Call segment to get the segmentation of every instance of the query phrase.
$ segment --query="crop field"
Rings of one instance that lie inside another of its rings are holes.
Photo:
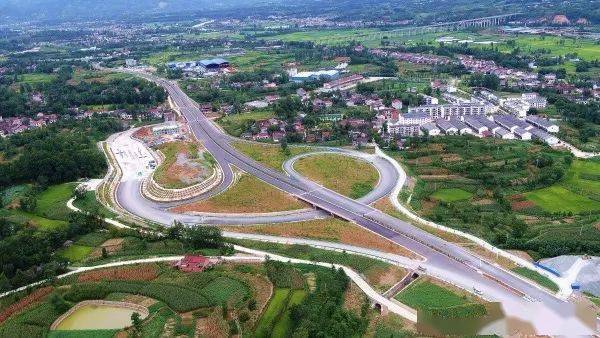
[[[334,218],[326,219],[268,225],[240,226],[232,226],[224,227],[224,229],[244,233],[255,233],[287,237],[296,237],[332,241],[393,253],[404,256],[415,258],[414,253],[380,236],[351,223]]]
[[[245,284],[238,280],[226,277],[218,277],[203,287],[201,292],[205,295],[215,304],[223,304],[223,303],[233,299],[238,300],[242,299],[245,295],[249,294],[249,290]]]
[[[210,55],[191,51],[186,51],[168,50],[161,52],[152,54],[142,59],[141,61],[153,66],[164,66],[167,62],[178,61],[186,61],[212,57]]]
[[[282,166],[285,161],[296,155],[309,152],[311,151],[311,147],[299,146],[288,147],[289,153],[285,153],[279,145],[261,144],[246,142],[235,142],[231,145],[241,152],[258,162],[277,170],[283,171]]]
[[[451,202],[463,200],[466,200],[472,197],[472,193],[456,188],[450,188],[446,189],[440,189],[435,192],[431,195],[432,198],[446,202]]]
[[[579,58],[590,61],[597,59],[600,54],[600,45],[596,44],[593,40],[571,38],[567,38],[552,36],[545,36],[523,35],[516,36],[509,36],[508,40],[513,38],[516,42],[516,46],[525,52],[534,52],[537,50],[542,49],[549,50],[551,55],[560,56],[576,53]],[[500,50],[513,50],[507,44],[499,44]]]
[[[259,70],[272,71],[279,71],[283,70],[283,64],[294,60],[292,55],[287,53],[279,52],[249,51],[244,54],[230,57],[228,59],[233,66],[240,71],[255,71]]]
[[[511,270],[520,275],[533,281],[542,286],[547,288],[552,291],[556,292],[559,291],[559,287],[553,281],[537,272],[524,267],[517,267]]]
[[[275,114],[271,111],[253,111],[244,113],[228,115],[223,117],[218,120],[218,124],[229,134],[233,136],[239,137],[245,130],[247,125],[251,124],[258,120],[271,118]]]
[[[229,189],[222,193],[207,200],[202,201],[186,205],[179,206],[172,209],[173,211],[181,213],[188,212],[220,212],[243,213],[258,213],[302,209],[305,205],[290,195],[252,176],[243,174]]]
[[[376,184],[379,178],[378,170],[365,161],[346,156],[334,154],[318,154],[299,159],[295,164],[295,168],[299,173],[320,184],[343,195],[356,199],[364,196],[370,192]]]
[[[366,34],[375,33],[380,32],[375,29],[336,29],[334,30],[314,30],[290,33],[267,37],[266,39],[273,40],[279,40],[287,42],[292,41],[311,41],[319,44],[332,45],[336,45],[348,43],[354,41],[365,43],[369,46],[377,46],[380,42],[375,38],[367,37]]]

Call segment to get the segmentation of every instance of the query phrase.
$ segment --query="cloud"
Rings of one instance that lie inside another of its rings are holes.
[[[158,4],[158,7],[161,9],[163,9],[167,7],[168,5],[168,3],[164,1],[160,1]]]

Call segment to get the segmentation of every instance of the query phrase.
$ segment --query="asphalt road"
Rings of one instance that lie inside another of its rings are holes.
[[[195,136],[215,158],[220,163],[228,163],[320,209],[369,229],[419,254],[427,259],[427,265],[438,271],[442,271],[450,278],[460,280],[465,284],[471,284],[491,299],[500,301],[505,312],[518,320],[530,323],[538,334],[568,335],[592,334],[597,330],[595,316],[589,312],[586,319],[582,319],[582,315],[573,304],[565,302],[531,284],[496,266],[483,262],[464,249],[362,203],[323,188],[315,187],[313,183],[301,178],[287,176],[277,171],[266,167],[235,150],[229,143],[230,138],[226,135],[201,113],[195,104],[175,83],[154,77],[148,77],[165,88],[187,121]],[[523,295],[527,295],[532,301],[525,300]],[[139,201],[139,193],[138,197],[128,196]],[[119,200],[123,207],[130,209]]]

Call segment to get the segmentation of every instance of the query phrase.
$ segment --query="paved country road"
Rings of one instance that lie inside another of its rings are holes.
[[[584,320],[573,304],[562,301],[551,294],[521,279],[497,266],[482,261],[457,245],[447,242],[433,235],[360,202],[323,188],[316,188],[313,183],[298,179],[266,167],[235,150],[228,142],[232,139],[227,136],[199,111],[195,103],[173,82],[145,74],[144,76],[164,87],[186,120],[195,136],[222,166],[230,164],[320,209],[373,231],[405,247],[426,258],[428,265],[445,274],[450,280],[458,280],[464,285],[471,284],[483,293],[489,299],[500,301],[506,314],[521,321],[529,322],[538,334],[563,335],[589,335],[596,331],[596,323],[594,314],[588,313]],[[117,193],[117,198],[123,208],[142,217],[156,221],[155,216],[162,211],[144,206],[144,200],[140,193],[127,188],[128,194]]]

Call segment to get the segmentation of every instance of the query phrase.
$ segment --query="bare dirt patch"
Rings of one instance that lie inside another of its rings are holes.
[[[198,319],[196,323],[196,328],[195,332],[194,337],[229,337],[229,331],[227,323],[222,317],[220,313],[217,308],[210,316],[203,318]]]
[[[343,307],[348,310],[356,314],[356,315],[360,315],[361,307],[364,301],[364,296],[362,291],[358,287],[355,283],[351,282],[346,290],[344,294],[344,300]]]
[[[526,252],[521,250],[506,250],[506,251],[524,259],[528,261],[532,262],[534,261],[532,257]]]
[[[102,254],[102,250],[103,248],[106,252],[106,253],[110,255],[112,253],[122,250],[124,239],[122,238],[113,238],[106,241],[100,245],[100,247],[95,249],[90,255],[91,258],[96,258],[101,256]]]
[[[79,275],[77,280],[80,282],[93,282],[105,280],[134,280],[149,281],[158,277],[158,270],[155,264],[145,264],[147,265],[132,266],[111,268],[86,272]]]
[[[389,266],[385,268],[381,267],[376,267],[369,270],[365,277],[368,282],[376,289],[381,292],[388,290],[390,288],[403,278],[407,273],[404,269],[397,266]]]

